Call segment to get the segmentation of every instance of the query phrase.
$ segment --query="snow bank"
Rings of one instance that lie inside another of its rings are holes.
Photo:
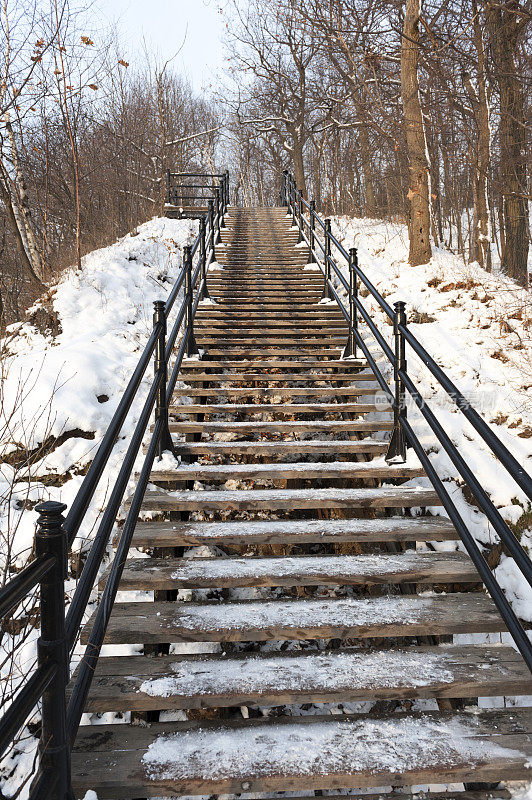
[[[18,445],[33,450],[50,438],[66,437],[66,441],[39,460],[31,469],[32,477],[43,478],[50,475],[71,476],[59,487],[45,486],[38,481],[23,490],[29,503],[41,498],[58,499],[70,505],[82,481],[82,473],[94,455],[132,374],[151,331],[154,300],[166,298],[181,268],[183,246],[194,241],[198,225],[195,221],[155,218],[110,246],[90,253],[84,258],[81,272],[70,270],[28,314],[28,321],[11,326],[5,344],[6,353],[3,386],[3,414],[9,421],[2,438],[2,452],[15,451]],[[149,368],[138,399],[129,415],[100,486],[82,534],[89,535],[97,515],[103,507],[108,487],[119,466],[152,375]],[[25,512],[20,520],[14,550],[25,554],[31,546],[36,514]],[[17,516],[20,497],[18,492],[0,515],[1,539],[7,539],[6,526]],[[38,329],[32,320],[37,320],[44,309],[57,334]],[[2,464],[0,482],[8,483],[14,471],[6,464]]]

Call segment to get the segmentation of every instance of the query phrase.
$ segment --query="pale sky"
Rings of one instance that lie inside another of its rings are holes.
[[[174,62],[177,69],[189,77],[197,91],[215,84],[224,66],[224,57],[221,42],[226,19],[219,9],[225,4],[223,0],[96,0],[104,24],[116,25],[124,52],[122,57],[134,65],[137,58],[142,58],[144,39],[149,50],[166,60],[180,51]]]

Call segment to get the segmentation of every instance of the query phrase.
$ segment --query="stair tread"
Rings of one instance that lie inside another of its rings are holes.
[[[393,422],[360,420],[359,418],[350,420],[323,420],[259,421],[254,420],[242,421],[187,421],[180,422],[170,421],[169,426],[171,432],[181,433],[194,432],[214,433],[229,432],[252,433],[277,433],[322,432],[334,433],[345,431],[366,431],[371,432],[393,429]]]
[[[278,403],[259,403],[249,404],[245,403],[195,404],[181,404],[168,407],[171,415],[194,413],[206,414],[235,413],[257,414],[272,413],[287,415],[309,413],[317,414],[330,413],[368,413],[378,410],[383,410],[372,403],[353,403],[302,403],[298,404]]]
[[[393,487],[342,489],[335,488],[305,489],[263,489],[194,491],[188,490],[167,492],[162,490],[146,490],[142,508],[146,510],[225,509],[256,509],[338,508],[352,507],[367,508],[434,506],[440,505],[439,499],[434,489]]]
[[[328,556],[316,555],[307,556],[203,558],[139,558],[126,561],[119,590],[159,590],[182,588],[224,588],[280,586],[354,585],[413,583],[474,583],[481,580],[470,558],[464,553],[437,553],[408,550],[400,553],[385,553],[354,555],[345,554]],[[108,571],[100,578],[100,588],[104,588],[108,575]]]
[[[449,645],[437,647],[414,647],[406,649],[362,651],[348,648],[338,651],[263,654],[164,656],[153,659],[142,656],[101,657],[98,661],[87,706],[89,712],[121,711],[125,707],[136,710],[220,707],[235,705],[256,704],[263,706],[311,702],[352,702],[371,699],[492,696],[498,694],[532,694],[532,679],[520,655],[510,646],[470,645]]]
[[[251,396],[261,397],[280,396],[323,397],[339,396],[344,397],[351,396],[374,395],[376,390],[375,386],[350,386],[336,387],[318,387],[314,386],[300,387],[219,387],[206,388],[198,387],[191,388],[187,387],[175,389],[174,396],[203,396],[207,397],[226,396],[238,396],[242,397]]]
[[[469,633],[497,633],[507,629],[493,601],[482,592],[432,595],[396,595],[371,598],[348,598],[194,603],[174,601],[115,603],[106,633],[105,644],[126,644],[201,641],[229,642],[234,641],[258,641],[302,639],[399,637]],[[81,642],[86,645],[95,617],[95,612],[81,633]]]
[[[444,517],[394,517],[365,519],[257,520],[213,522],[178,522],[171,521],[138,523],[134,532],[133,546],[139,547],[208,544],[235,544],[314,543],[396,541],[424,541],[457,540],[458,536],[451,522]]]
[[[244,370],[259,368],[264,369],[275,369],[298,368],[306,370],[319,368],[323,369],[327,368],[332,369],[345,368],[352,366],[357,369],[367,368],[367,362],[363,359],[344,359],[318,360],[307,357],[299,360],[281,359],[243,359],[239,360],[225,359],[221,361],[208,358],[200,359],[192,357],[183,361],[182,366],[183,371],[198,369],[211,368],[237,369]],[[371,373],[366,373],[366,379],[358,373],[353,373],[353,380],[364,379],[375,380],[375,376]]]
[[[391,479],[422,477],[425,473],[421,465],[387,464],[383,462],[356,462],[337,461],[333,462],[277,462],[273,464],[194,464],[177,466],[173,469],[157,469],[156,461],[150,476],[151,482],[169,482],[177,480],[206,480],[210,479],[226,480],[233,477],[250,480],[258,478],[281,478],[298,477],[304,478],[359,477],[379,477]]]
[[[229,454],[238,453],[243,454],[278,455],[308,453],[312,454],[371,453],[385,453],[388,447],[387,442],[368,438],[354,440],[348,439],[335,440],[329,439],[269,440],[258,441],[248,440],[189,442],[178,442],[174,444],[176,454]]]
[[[304,381],[310,383],[323,381],[324,382],[349,381],[356,382],[376,382],[376,377],[372,374],[346,373],[309,373],[305,374],[283,373],[272,373],[265,371],[264,372],[240,373],[210,373],[202,372],[189,375],[180,375],[180,382],[189,383],[202,381],[211,382],[220,382],[265,381],[274,383],[283,382],[295,382]],[[208,367],[208,361],[204,364]]]
[[[532,756],[532,711],[520,708],[506,710],[451,713],[394,714],[381,717],[351,716],[248,720],[221,723],[215,722],[158,723],[149,727],[106,725],[80,731],[74,748],[72,768],[74,790],[80,793],[92,788],[102,797],[147,796],[157,795],[216,794],[237,792],[384,786],[468,781],[521,780],[529,779],[529,763]]]

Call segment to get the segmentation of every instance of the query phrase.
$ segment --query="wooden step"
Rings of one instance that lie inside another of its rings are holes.
[[[485,710],[476,712],[399,714],[383,716],[310,716],[297,718],[155,723],[148,727],[125,725],[102,725],[80,729],[72,756],[72,783],[78,798],[90,789],[96,791],[99,798],[121,798],[298,790],[319,790],[399,785],[441,784],[473,781],[528,780],[532,755],[532,713],[530,709],[513,708],[506,710]]]
[[[358,542],[364,543],[418,541],[435,541],[458,540],[458,535],[450,521],[442,517],[425,516],[421,517],[394,516],[365,519],[254,520],[231,522],[202,522],[154,521],[137,523],[133,540],[133,547],[164,547],[205,545],[234,546],[252,546],[266,544],[296,544]]]
[[[335,373],[314,373],[310,372],[301,374],[297,373],[271,373],[265,370],[264,372],[241,372],[215,373],[199,372],[179,376],[180,381],[188,384],[198,382],[229,383],[241,383],[245,381],[274,383],[293,382],[317,383],[322,382],[331,383],[347,381],[354,382],[377,382],[373,374],[362,374],[353,372]],[[203,366],[207,368],[208,362],[204,362]]]
[[[212,481],[225,481],[231,479],[259,481],[268,480],[281,480],[291,478],[324,480],[342,478],[357,480],[372,478],[380,478],[384,480],[407,479],[424,476],[424,471],[421,465],[409,466],[402,464],[389,465],[385,463],[335,461],[337,462],[279,462],[272,464],[194,464],[178,466],[174,469],[159,470],[155,461],[150,477],[150,482],[159,484],[187,480]]]
[[[222,558],[155,558],[127,559],[121,581],[119,590],[173,590],[179,588],[207,588],[325,586],[356,586],[411,583],[420,584],[477,583],[481,580],[471,560],[465,553],[440,553],[408,551],[396,554],[384,553],[355,555]],[[100,579],[100,589],[104,589],[108,574],[107,570]]]
[[[272,335],[269,331],[264,332],[263,339],[255,334],[230,336],[224,332],[218,334],[203,331],[199,328],[195,333],[198,343],[204,344],[207,349],[211,346],[222,347],[226,349],[237,347],[253,348],[262,346],[269,347],[300,347],[302,339],[298,338],[292,338],[292,335],[282,336]],[[346,342],[346,335],[330,336],[318,333],[314,336],[305,336],[304,341],[305,351],[314,348],[321,348],[328,345],[337,347],[344,346]]]
[[[288,416],[299,414],[320,414],[367,413],[379,410],[373,403],[347,403],[287,404],[283,403],[273,404],[262,403],[258,404],[228,404],[224,403],[211,405],[193,404],[171,406],[169,410],[172,416],[187,414],[256,414],[277,414]]]
[[[306,374],[308,370],[340,369],[344,371],[352,369],[353,380],[368,380],[375,381],[374,373],[359,373],[360,369],[367,369],[367,362],[363,359],[345,359],[317,360],[310,357],[299,359],[268,359],[212,360],[208,358],[200,360],[195,358],[185,359],[180,370],[184,371],[209,368],[237,370],[241,371],[262,369],[267,370],[298,369],[304,371],[302,379],[306,380]]]
[[[98,661],[86,709],[94,714],[127,709],[138,711],[237,706],[255,704],[264,707],[298,703],[345,703],[368,700],[383,700],[417,698],[445,698],[532,694],[532,678],[520,655],[509,646],[464,646],[414,647],[407,649],[362,651],[348,648],[338,651],[232,655],[164,656],[154,659],[143,656],[103,657]]]
[[[317,347],[299,348],[286,348],[280,345],[278,348],[269,347],[257,348],[244,348],[243,346],[230,348],[214,347],[209,347],[208,356],[216,358],[238,359],[246,360],[261,357],[288,357],[292,358],[316,357],[320,356],[337,360],[341,355],[343,347],[335,347],[320,349]]]
[[[431,595],[400,595],[366,598],[243,601],[237,602],[209,602],[201,603],[174,601],[115,603],[106,633],[105,644],[128,644],[198,641],[207,642],[294,640],[345,638],[403,637],[476,633],[500,633],[506,629],[497,609],[489,597],[481,592]],[[82,645],[87,643],[95,617],[95,611],[81,634]]]
[[[362,453],[370,455],[383,454],[388,450],[388,443],[383,441],[364,438],[352,440],[348,439],[340,440],[308,440],[302,439],[294,440],[247,441],[241,440],[220,442],[216,441],[196,442],[174,442],[174,448],[176,455],[224,455],[249,455],[265,457],[282,457],[288,455],[304,454],[317,455],[330,455],[335,457],[341,454],[349,454]]]
[[[180,422],[170,421],[169,428],[172,433],[200,433],[211,434],[233,432],[242,434],[246,433],[265,434],[298,434],[316,432],[336,433],[349,431],[370,432],[393,430],[393,422],[377,421],[368,421],[357,419],[352,420],[296,420],[286,421],[282,420],[266,421],[255,420],[243,421],[192,421]]]
[[[288,396],[313,397],[329,397],[337,395],[342,397],[375,394],[376,387],[367,385],[361,386],[321,387],[312,386],[304,387],[218,387],[179,388],[174,390],[174,396],[182,396],[223,397],[227,396],[254,397]]]
[[[268,340],[280,338],[284,340],[296,336],[303,336],[309,339],[320,339],[320,343],[333,339],[345,339],[347,326],[332,329],[328,327],[309,326],[308,328],[290,328],[282,329],[274,328],[270,329],[265,322],[261,330],[243,327],[234,327],[233,323],[229,326],[220,326],[210,323],[203,325],[196,325],[195,330],[196,336],[207,337],[216,337],[216,342],[221,335],[229,340],[238,339],[243,339],[247,340],[255,338]]]
[[[327,508],[400,508],[438,506],[441,502],[433,489],[393,487],[345,489],[332,488],[314,489],[282,489],[193,491],[189,490],[168,492],[161,490],[146,491],[142,507],[144,511],[153,511],[166,512],[180,510],[216,511],[221,510],[285,510]]]

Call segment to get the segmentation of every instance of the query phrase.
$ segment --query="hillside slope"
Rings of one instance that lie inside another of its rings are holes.
[[[406,301],[409,327],[517,459],[530,472],[532,468],[532,301],[529,293],[502,275],[488,273],[476,264],[465,264],[460,257],[441,249],[435,249],[430,264],[415,267],[409,266],[407,230],[404,225],[375,220],[340,217],[333,220],[333,231],[346,248],[357,246],[360,266],[390,304],[400,300]],[[465,418],[454,405],[411,349],[407,347],[408,371],[475,474],[529,552],[532,544],[532,516],[530,504]],[[409,414],[420,440],[428,447],[440,477],[457,482],[452,496],[477,539],[488,545],[496,541],[487,521],[467,503],[455,469],[416,408],[411,408]],[[496,574],[518,614],[532,621],[532,591],[515,567],[514,561],[502,555]],[[385,315],[370,295],[364,299],[382,333],[392,333]]]

